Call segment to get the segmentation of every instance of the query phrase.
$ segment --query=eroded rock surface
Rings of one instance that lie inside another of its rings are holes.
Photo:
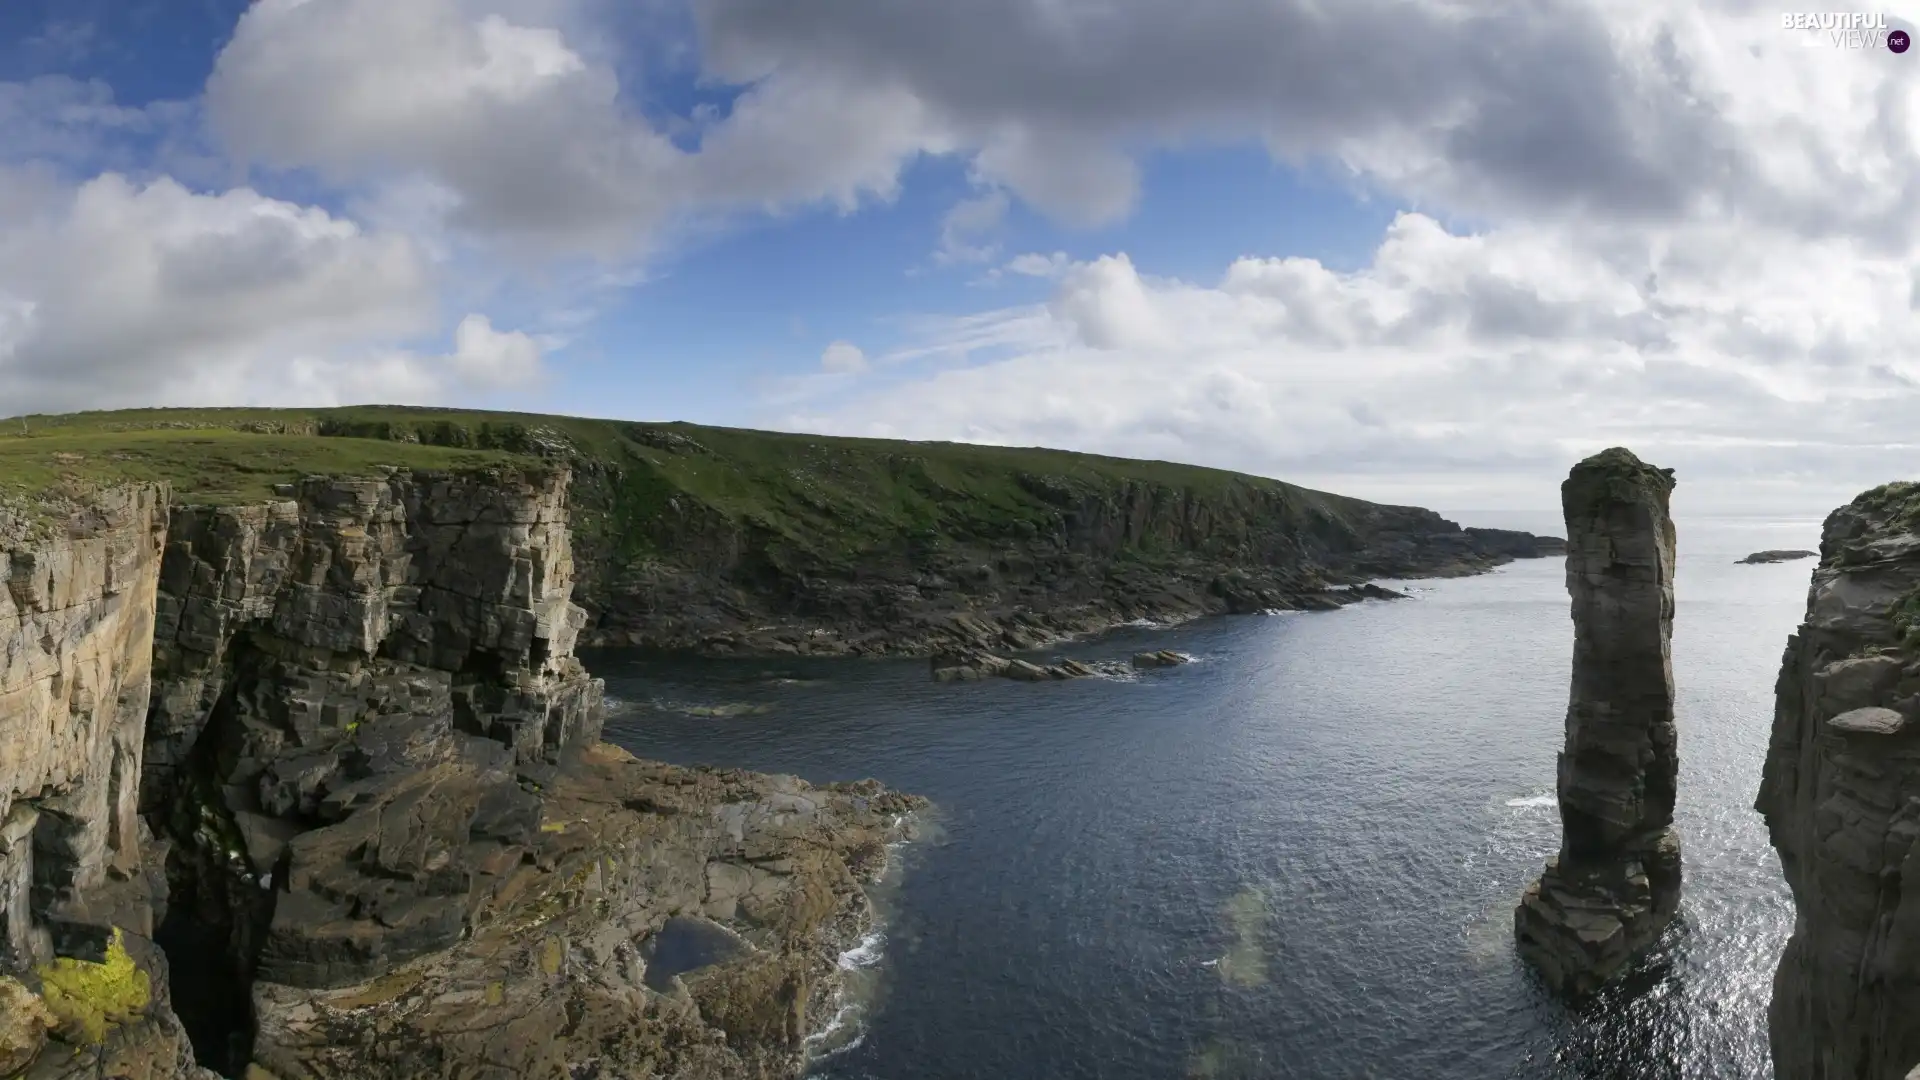
[[[0,554],[0,786],[0,1006],[7,1015],[0,1023],[0,1072],[33,1078],[198,1076],[185,1034],[169,1005],[166,959],[152,943],[157,915],[164,910],[164,844],[153,843],[137,810],[160,556],[166,529],[166,492],[160,487],[135,486],[103,494],[44,540]],[[44,996],[50,976],[72,988],[113,990],[117,979],[145,979],[145,992],[114,997],[105,1009],[87,993]]]
[[[1897,483],[1870,491],[1828,517],[1809,595],[1806,619],[1788,643],[1776,687],[1776,711],[1757,808],[1764,815],[1796,906],[1795,927],[1776,972],[1769,1016],[1775,1075],[1783,1080],[1900,1080],[1920,1067],[1920,723],[1920,486]]]
[[[794,779],[646,764],[600,742],[601,690],[571,652],[585,616],[574,603],[565,470],[535,468],[305,480],[265,505],[166,508],[163,492],[134,491],[63,543],[6,554],[5,666],[0,668],[0,964],[56,1021],[0,1031],[0,1052],[34,1059],[26,1077],[203,1077],[202,1065],[233,1076],[293,1078],[677,1076],[691,1079],[792,1076],[837,987],[835,957],[863,933],[871,916],[863,887],[921,802],[868,782],[819,790]],[[733,948],[677,953],[669,926],[707,926]]]
[[[1678,767],[1670,650],[1675,534],[1668,507],[1673,472],[1645,464],[1625,449],[1613,448],[1578,463],[1561,489],[1569,536],[1567,579],[1575,628],[1572,686],[1556,786],[1564,834],[1559,854],[1524,895],[1514,915],[1517,950],[1559,992],[1574,996],[1594,990],[1652,944],[1677,911],[1681,882],[1680,845],[1672,825]]]

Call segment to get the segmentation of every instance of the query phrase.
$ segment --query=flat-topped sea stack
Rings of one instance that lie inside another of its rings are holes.
[[[1514,916],[1517,951],[1558,992],[1573,997],[1594,991],[1655,941],[1677,911],[1681,881],[1680,845],[1672,825],[1678,766],[1670,650],[1675,532],[1668,510],[1673,471],[1648,465],[1623,448],[1612,448],[1578,463],[1561,489],[1568,532],[1567,580],[1576,632],[1565,746],[1558,759],[1558,798],[1563,828],[1561,851],[1523,896]]]

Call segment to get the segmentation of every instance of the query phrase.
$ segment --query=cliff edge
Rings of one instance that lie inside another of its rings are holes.
[[[795,779],[645,763],[600,742],[600,689],[571,652],[586,616],[570,599],[573,574],[565,467],[499,461],[456,469],[377,468],[372,476],[307,476],[262,501],[172,506],[162,485],[71,487],[6,520],[0,713],[0,1068],[34,1080],[83,1076],[309,1078],[668,1076],[703,1078],[792,1076],[835,1003],[837,958],[871,922],[865,889],[920,801],[866,782],[817,788]]]
[[[1775,717],[1756,807],[1764,816],[1796,905],[1795,927],[1777,968],[1769,1017],[1774,1073],[1783,1080],[1901,1080],[1920,1064],[1920,566],[1920,485],[1899,482],[1868,491],[1827,517],[1803,624],[1788,641],[1776,687]]]
[[[1373,504],[1219,471],[1036,450],[901,443],[562,418],[374,408],[333,410],[165,410],[27,418],[0,441],[0,984],[0,1076],[279,1079],[669,1076],[690,1080],[792,1077],[836,1001],[839,957],[871,923],[866,888],[923,802],[868,781],[817,788],[793,778],[644,763],[600,742],[601,688],[573,654],[583,642],[812,655],[1016,651],[1138,619],[1338,605],[1390,593],[1357,585],[1371,577],[1463,574],[1560,549],[1552,538],[1460,527],[1427,510]]]
[[[368,464],[435,453],[468,461],[538,461],[568,468],[581,642],[731,653],[810,655],[928,655],[947,652],[1013,653],[1141,619],[1176,620],[1205,614],[1333,607],[1361,598],[1342,587],[1379,579],[1477,573],[1513,559],[1563,554],[1564,541],[1506,530],[1465,528],[1425,508],[1382,505],[1223,470],[1040,449],[828,437],[661,423],[393,407],[316,410],[145,410],[26,418],[27,437],[0,430],[0,481],[7,455],[87,454],[78,468],[164,473],[187,502],[201,497],[190,485],[244,486],[249,456],[355,458]],[[207,456],[234,462],[233,471],[207,469]]]

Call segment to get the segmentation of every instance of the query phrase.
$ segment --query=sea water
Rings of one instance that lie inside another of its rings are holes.
[[[897,849],[900,874],[880,891],[886,924],[845,960],[856,994],[811,1045],[821,1080],[1274,1078],[1765,1077],[1768,984],[1793,914],[1753,801],[1763,761],[1780,652],[1803,611],[1811,562],[1734,566],[1753,549],[1817,546],[1818,521],[1681,520],[1673,651],[1682,767],[1677,813],[1686,870],[1681,916],[1648,960],[1591,1005],[1573,1010],[1544,994],[1511,949],[1512,905],[1559,840],[1552,779],[1564,721],[1572,639],[1562,559],[1523,560],[1481,577],[1412,583],[1414,598],[1322,613],[1227,617],[1167,628],[1133,627],[1052,654],[1119,662],[1140,649],[1175,648],[1197,662],[1134,674],[1121,663],[1101,664],[1106,676],[1060,683],[930,683],[924,661],[700,661],[609,651],[586,655],[616,701],[607,735],[641,756],[797,774],[817,782],[873,776],[937,802],[922,841]]]

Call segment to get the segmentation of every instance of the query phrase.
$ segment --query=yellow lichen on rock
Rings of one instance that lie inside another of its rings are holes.
[[[15,979],[0,976],[0,1076],[12,1076],[24,1070],[38,1055],[57,1020],[46,1008],[40,998]]]
[[[102,1042],[110,1028],[140,1015],[152,1002],[150,975],[139,968],[126,950],[120,930],[116,929],[102,964],[63,957],[39,968],[46,1006],[58,1021],[58,1035],[70,1042],[96,1045]]]

